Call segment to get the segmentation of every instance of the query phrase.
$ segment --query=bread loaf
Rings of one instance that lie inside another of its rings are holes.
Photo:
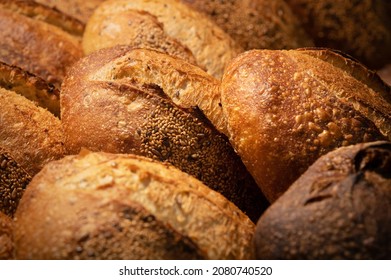
[[[267,0],[228,0],[224,1],[206,0],[181,0],[185,3],[195,9],[208,15],[220,27],[226,32],[241,46],[246,50],[257,49],[293,49],[301,47],[308,47],[313,46],[313,42],[304,30],[299,21],[285,2],[281,0],[265,1]]]
[[[0,25],[4,27],[0,29],[0,35],[3,39],[0,43],[0,61],[17,66],[40,77],[49,83],[53,83],[56,87],[60,87],[62,80],[65,75],[67,68],[80,58],[83,54],[80,43],[80,36],[83,31],[83,25],[76,21],[44,6],[38,4],[32,1],[22,1],[0,0]]]
[[[251,239],[254,229],[253,223],[233,204],[192,177],[170,166],[144,158],[131,155],[119,155],[100,153],[84,153],[77,156],[69,156],[57,161],[49,163],[32,181],[28,186],[17,210],[14,227],[15,253],[17,259],[247,259],[253,256]]]
[[[391,63],[391,6],[389,1],[368,0],[356,1],[351,1],[345,0],[341,1],[323,0],[319,1],[305,0],[286,0],[293,11],[302,22],[304,27],[314,40],[316,46],[321,47],[326,47],[343,51],[353,56],[372,68],[376,69],[380,68],[387,63]]]
[[[255,235],[256,257],[265,259],[391,259],[391,253],[391,190],[391,142],[376,142],[340,148],[323,156],[312,165],[265,213],[258,222]]]
[[[94,12],[87,24],[83,39],[83,50],[88,54],[100,48],[129,43],[127,36],[128,31],[133,38],[134,32],[132,26],[139,32],[140,28],[133,24],[135,11],[141,11],[144,15],[147,13],[155,16],[157,21],[154,25],[159,24],[164,30],[164,37],[179,41],[181,44],[190,49],[195,58],[198,65],[207,70],[208,73],[217,78],[221,78],[224,69],[229,60],[236,56],[241,50],[231,37],[222,30],[213,22],[204,15],[192,9],[176,0],[152,1],[140,0],[135,1],[123,0],[118,1],[107,1],[101,4]],[[147,35],[150,30],[145,30]],[[143,37],[148,39],[148,35]],[[128,22],[132,23],[129,27]]]
[[[233,146],[269,200],[273,201],[279,196],[320,156],[338,147],[363,142],[391,139],[391,99],[390,88],[386,85],[373,73],[360,64],[338,53],[326,50],[303,49],[286,51],[260,50],[249,51],[240,55],[230,63],[223,77],[221,88],[223,110],[228,121],[228,133]]]
[[[132,153],[170,163],[200,180],[213,189],[221,193],[233,202],[254,220],[257,220],[267,204],[255,183],[225,137],[214,128],[197,107],[198,101],[201,107],[204,103],[214,110],[220,108],[212,108],[214,99],[206,99],[211,95],[217,102],[219,82],[199,68],[180,59],[155,51],[143,49],[133,49],[127,46],[118,46],[111,49],[100,50],[79,61],[72,69],[64,81],[61,93],[62,123],[66,140],[65,144],[69,153],[77,154],[83,147],[93,151],[102,151],[114,153]]]
[[[6,215],[0,211],[0,260],[9,260],[14,258],[14,254],[13,251],[14,247],[12,237],[12,220]]]

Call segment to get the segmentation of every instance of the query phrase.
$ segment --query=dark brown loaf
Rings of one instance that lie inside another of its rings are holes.
[[[268,209],[258,222],[255,235],[256,258],[268,259],[391,259],[391,142],[376,142],[340,148],[320,158]]]
[[[241,46],[246,50],[257,49],[293,49],[301,47],[308,47],[313,46],[313,42],[303,29],[299,21],[284,1],[280,0],[269,1],[265,0],[227,0],[223,1],[219,0],[180,0],[193,8],[210,16],[216,23],[220,27],[232,37]]]
[[[78,60],[83,55],[80,43],[81,35],[83,31],[83,25],[55,11],[31,1],[22,1],[0,0],[0,25],[4,27],[0,29],[0,34],[3,39],[0,43],[0,61],[4,62],[11,65],[15,65],[42,78],[48,82],[60,87],[63,78],[68,67]]]
[[[112,1],[106,1],[99,6],[89,20],[83,38],[83,50],[88,54],[98,49],[103,46],[108,42],[110,47],[114,43],[119,45],[127,43],[126,33],[121,34],[117,34],[116,29],[127,30],[132,34],[135,34],[128,25],[128,21],[132,22],[133,18],[131,11],[141,11],[154,15],[166,34],[166,36],[178,41],[190,50],[194,56],[198,65],[204,69],[213,76],[220,79],[227,63],[234,57],[242,51],[235,41],[212,21],[206,16],[175,0],[154,1],[138,0],[116,0]],[[121,20],[120,24],[116,24],[116,17],[125,18],[129,20]],[[110,24],[107,18],[114,18],[114,23]],[[110,39],[114,33],[115,40]],[[107,21],[104,25],[101,21]],[[135,27],[137,31],[140,28]]]
[[[353,1],[345,0],[341,1],[323,0],[318,1],[306,0],[287,0],[287,2],[297,16],[302,22],[304,27],[314,40],[316,46],[321,47],[326,47],[341,50],[355,57],[370,67],[376,69],[381,67],[387,63],[391,63],[391,6],[389,1],[375,0],[369,0]]]
[[[86,153],[76,156],[69,156],[59,161],[49,163],[32,181],[25,193],[16,212],[14,235],[16,258],[21,259],[211,259],[247,259],[253,257],[252,239],[254,225],[240,210],[218,193],[214,192],[192,177],[170,166],[144,158],[130,155],[119,155],[100,153]]]
[[[13,226],[13,221],[6,215],[0,211],[0,260],[9,260],[14,258],[14,247],[12,237],[13,233],[12,224]]]
[[[213,105],[207,97],[218,93],[219,82],[197,67],[177,58],[155,51],[122,46],[111,49],[100,50],[83,59],[72,68],[64,82],[61,93],[62,122],[66,139],[65,144],[69,153],[76,154],[84,147],[94,151],[102,151],[114,153],[133,153],[170,163],[200,180],[213,189],[221,193],[233,202],[255,222],[267,204],[255,183],[225,137],[214,128],[197,107],[197,102]]]
[[[231,62],[225,73],[221,87],[223,109],[228,121],[228,132],[232,145],[241,157],[247,168],[271,202],[279,196],[320,156],[338,147],[356,143],[387,139],[391,139],[391,99],[390,88],[386,85],[373,73],[367,70],[364,66],[337,53],[326,50],[303,49],[286,51],[256,50],[244,53]]]

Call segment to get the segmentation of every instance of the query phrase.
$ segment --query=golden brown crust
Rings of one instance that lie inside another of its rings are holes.
[[[8,64],[17,66],[42,78],[48,82],[60,87],[62,80],[66,73],[68,67],[78,60],[83,55],[79,39],[54,25],[48,23],[39,19],[40,16],[45,17],[45,14],[37,13],[41,10],[33,10],[36,14],[27,13],[22,9],[14,9],[13,1],[1,1],[0,5],[2,8],[0,11],[0,25],[7,28],[1,28],[0,33],[3,39],[0,43],[0,60]],[[23,3],[26,1],[18,1],[15,3]]]
[[[105,2],[97,8],[87,25],[85,35],[87,40],[83,40],[84,52],[89,53],[95,50],[94,40],[89,39],[94,36],[103,37],[99,40],[104,40],[108,35],[98,29],[94,31],[94,26],[98,26],[100,20],[105,18],[107,15],[113,17],[123,14],[127,14],[129,10],[137,10],[147,12],[155,16],[162,25],[167,36],[171,37],[177,40],[191,51],[196,59],[197,64],[206,69],[208,73],[217,78],[221,78],[226,64],[241,51],[232,38],[223,31],[213,22],[204,15],[175,0],[157,1],[158,0],[150,1],[141,0],[133,1],[122,0],[120,1],[109,1]]]
[[[181,0],[193,8],[206,14],[212,18],[216,23],[246,50],[257,49],[293,49],[313,45],[312,41],[302,28],[301,24],[284,1],[250,0],[227,0],[223,1],[209,0],[202,1],[198,0]]]
[[[104,0],[87,0],[89,1],[81,0],[69,0],[65,1],[61,0],[36,0],[34,1],[45,5],[59,10],[64,13],[73,17],[86,24],[93,12]]]
[[[92,17],[88,24],[87,31],[84,35],[83,40],[83,46],[87,53],[96,50],[111,47],[118,45],[128,45],[134,47],[154,49],[175,56],[179,57],[195,65],[196,61],[190,50],[179,42],[165,33],[163,25],[159,22],[155,16],[145,11],[127,10],[120,13],[105,13]]]
[[[390,259],[391,243],[389,237],[391,233],[391,172],[391,142],[376,142],[344,147],[329,153],[316,161],[265,213],[258,222],[255,237],[256,254],[258,258],[269,259]]]
[[[25,259],[39,259],[116,258],[121,259],[192,258],[225,259],[246,259],[252,257],[252,247],[251,242],[254,226],[243,213],[222,196],[206,187],[197,180],[173,167],[132,155],[119,155],[100,153],[87,153],[77,156],[69,156],[59,161],[50,163],[33,179],[21,201],[16,214],[15,230],[16,258]],[[178,247],[171,242],[177,242]]]
[[[0,260],[9,260],[14,259],[14,246],[12,238],[13,233],[12,232],[13,223],[11,219],[6,215],[0,211]]]
[[[0,211],[9,216],[12,217],[15,212],[20,199],[26,187],[31,180],[31,176],[13,159],[9,152],[0,146]]]
[[[231,63],[222,81],[222,94],[223,108],[228,121],[228,129],[231,143],[241,157],[247,168],[269,199],[273,201],[286,190],[288,186],[320,156],[338,147],[356,143],[387,139],[391,139],[391,105],[383,96],[381,92],[377,91],[362,79],[356,79],[350,72],[335,66],[331,63],[313,55],[309,55],[308,51],[282,51],[254,50],[241,55]]]
[[[60,95],[59,90],[54,87],[54,86],[47,83],[42,79],[19,68],[15,66],[11,66],[4,63],[0,62],[0,87],[9,90],[13,91],[25,97],[40,106],[47,109],[56,116],[59,117],[60,115]]]
[[[0,111],[0,145],[7,150],[18,163],[33,177],[48,161],[61,158],[64,155],[63,136],[60,120],[44,109],[36,106],[33,102],[14,92],[0,88],[0,104],[2,104]]]
[[[341,1],[323,0],[319,1],[299,0],[288,0],[287,2],[303,23],[304,27],[313,38],[316,46],[327,47],[344,51],[362,61],[370,67],[375,69],[391,61],[391,19],[390,14],[391,10],[390,5],[387,1],[370,0],[356,1],[357,2],[347,0]]]
[[[127,47],[118,47],[114,49],[101,50],[80,61],[72,70],[64,82],[61,94],[62,119],[68,152],[74,154],[79,152],[82,147],[95,151],[102,151],[116,153],[132,153],[170,163],[197,178],[213,189],[223,194],[256,221],[266,205],[262,198],[262,194],[225,137],[212,126],[195,106],[182,107],[174,105],[170,95],[180,96],[178,92],[185,88],[175,85],[188,78],[186,93],[191,99],[202,90],[216,85],[214,79],[195,67],[180,60],[158,52]],[[176,72],[174,78],[170,81],[170,72],[179,70],[187,72]],[[146,69],[150,69],[151,73],[143,74]],[[210,80],[211,84],[201,82]],[[168,83],[160,88],[161,83]],[[120,53],[119,58],[114,54]],[[173,69],[172,65],[179,66]],[[194,87],[200,90],[196,92]]]

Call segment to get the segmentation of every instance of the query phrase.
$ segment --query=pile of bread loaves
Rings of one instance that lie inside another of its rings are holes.
[[[62,1],[40,0],[0,0],[0,74],[0,259],[391,259],[391,87],[391,5],[389,1],[233,0],[222,1],[164,0],[82,0]]]

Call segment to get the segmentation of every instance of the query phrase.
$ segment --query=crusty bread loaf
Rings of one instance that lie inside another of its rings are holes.
[[[26,187],[31,180],[31,176],[14,160],[9,152],[0,146],[0,212],[1,212],[12,217],[16,209],[20,199]]]
[[[204,15],[179,2],[178,0],[151,1],[141,0],[132,1],[126,0],[121,0],[117,1],[107,1],[101,4],[94,12],[87,24],[83,39],[83,49],[88,54],[98,49],[103,46],[111,46],[115,42],[119,45],[128,43],[127,34],[122,32],[124,30],[131,31],[131,37],[133,33],[131,26],[128,26],[126,18],[132,23],[134,13],[128,11],[142,11],[154,15],[163,28],[167,38],[171,37],[190,49],[195,58],[198,65],[207,70],[208,73],[217,78],[221,78],[224,69],[229,60],[236,56],[241,50],[231,37],[228,35],[213,22]],[[115,19],[113,23],[110,23],[109,18]],[[121,18],[117,24],[117,17]],[[116,40],[111,40],[113,35]],[[135,27],[137,31],[140,28]]]
[[[256,222],[267,204],[255,183],[225,137],[215,129],[199,110],[193,100],[211,101],[206,99],[209,93],[218,93],[218,82],[199,68],[184,61],[156,51],[141,49],[133,49],[127,46],[118,46],[113,49],[105,49],[94,53],[78,62],[72,69],[64,81],[61,93],[62,123],[66,140],[65,144],[69,153],[76,154],[84,147],[93,151],[102,151],[114,153],[132,153],[171,163],[178,168],[192,175],[213,189],[221,193],[234,203]]]
[[[55,115],[55,116],[60,117],[60,94],[59,90],[52,85],[47,83],[42,79],[23,70],[15,66],[8,65],[4,63],[0,62],[0,87],[9,90],[13,91],[19,94],[32,101],[41,107],[45,108]]]
[[[0,260],[9,260],[14,258],[14,250],[13,252],[14,247],[12,237],[13,234],[12,221],[9,217],[0,211]]]
[[[379,68],[387,63],[391,63],[391,5],[389,1],[367,0],[355,1],[343,0],[339,1],[327,0],[314,1],[310,0],[287,0],[287,2],[298,17],[302,22],[304,27],[313,38],[316,46],[321,47],[327,47],[343,51],[355,57],[373,69]]]
[[[265,259],[391,259],[391,142],[376,142],[340,148],[323,156],[312,165],[265,213],[258,222],[255,235],[256,257]]]
[[[84,23],[86,23],[93,12],[98,6],[100,4],[106,0],[65,0],[67,1],[61,0],[36,0],[34,1],[45,5],[59,10],[65,14],[69,15],[75,18]]]
[[[0,43],[0,61],[4,62],[8,64],[18,66],[42,78],[48,82],[60,87],[62,80],[65,75],[67,68],[80,58],[83,54],[80,43],[80,36],[83,31],[83,25],[55,11],[31,1],[22,1],[0,0],[0,25],[4,27],[0,29],[0,36],[3,38]]]
[[[16,258],[21,259],[211,259],[245,259],[252,258],[253,248],[251,241],[255,225],[237,208],[222,196],[208,188],[197,180],[171,166],[133,155],[121,155],[85,152],[77,156],[69,156],[49,164],[35,177],[27,188],[15,215],[14,234]]]
[[[255,179],[271,202],[279,196],[320,156],[340,146],[377,140],[391,139],[391,99],[390,88],[386,85],[373,73],[367,70],[364,66],[337,53],[326,50],[303,49],[286,51],[260,50],[249,51],[240,55],[229,65],[222,81],[221,89],[223,109],[228,121],[228,133],[232,144]]]
[[[58,159],[64,155],[63,136],[60,120],[43,108],[36,106],[33,102],[14,92],[0,88],[0,104],[2,105],[0,109],[0,145],[9,152],[16,162],[32,176],[36,174],[46,163],[54,159]]]
[[[222,1],[210,0],[180,0],[193,8],[206,14],[210,17],[241,46],[246,50],[257,49],[293,49],[301,47],[308,47],[313,46],[313,42],[304,30],[299,21],[292,12],[287,4],[281,0],[275,0],[271,1],[267,0],[226,0]]]

